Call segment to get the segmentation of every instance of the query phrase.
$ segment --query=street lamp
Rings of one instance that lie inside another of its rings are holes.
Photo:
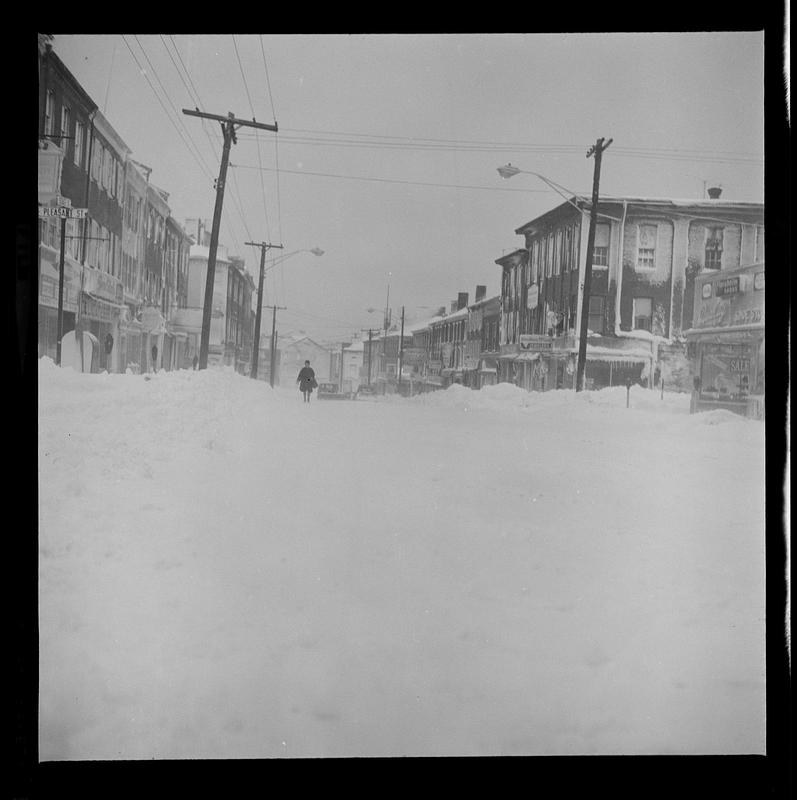
[[[598,178],[600,166],[600,145],[603,140],[599,140],[592,200],[584,275],[581,285],[583,286],[581,308],[581,322],[579,336],[579,347],[576,372],[575,391],[583,390],[586,360],[586,348],[592,264],[592,250],[594,246],[594,233],[597,215],[598,197]],[[582,214],[582,209],[562,193],[558,185],[538,173],[522,170],[509,163],[496,169],[503,179],[508,179],[520,173],[530,174],[537,177],[560,194]]]
[[[309,252],[316,256],[322,256],[325,251],[318,247],[307,249],[299,249],[282,255],[274,259],[269,266],[261,270],[261,279],[258,294],[255,330],[255,340],[253,344],[253,366],[251,373],[253,378],[257,378],[257,365],[259,361],[260,347],[260,322],[263,305],[262,281],[264,273],[278,265],[288,258],[300,253]],[[273,311],[272,329],[270,351],[270,386],[274,386],[274,367],[275,355],[274,350],[275,344],[276,304]]]

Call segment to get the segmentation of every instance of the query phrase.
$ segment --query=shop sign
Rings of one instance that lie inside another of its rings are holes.
[[[527,335],[519,335],[519,347],[520,351],[530,351],[551,350],[553,347],[553,339],[544,335]]]
[[[719,298],[713,298],[702,303],[699,308],[695,327],[706,327],[706,328],[727,326],[729,323],[730,313],[730,302]]]
[[[62,154],[59,148],[50,145],[45,149],[39,149],[38,154],[38,202],[48,202],[57,195],[60,187],[61,179]]]
[[[159,329],[163,323],[163,318],[158,308],[151,306],[147,306],[142,310],[140,320],[142,328],[145,332],[153,332]]]
[[[538,305],[539,299],[539,287],[537,283],[532,284],[528,287],[527,300],[527,309],[531,310],[535,309]]]
[[[734,358],[729,361],[730,372],[735,373],[749,373],[751,363],[750,358]]]
[[[739,293],[740,289],[740,277],[739,275],[723,279],[716,282],[716,295],[719,297],[734,295]]]
[[[121,304],[123,301],[123,285],[116,277],[97,269],[89,268],[84,270],[84,291],[113,301]]]
[[[420,365],[424,361],[426,353],[423,348],[410,347],[402,349],[402,363],[410,365]]]
[[[442,361],[438,359],[433,359],[428,362],[428,371],[431,373],[439,373],[442,368]]]
[[[81,316],[91,319],[107,323],[112,323],[116,321],[118,317],[117,309],[113,306],[107,303],[84,294],[83,293],[81,301]]]

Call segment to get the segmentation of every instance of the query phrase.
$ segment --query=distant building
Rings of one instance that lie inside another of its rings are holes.
[[[289,334],[277,337],[277,349],[280,354],[279,385],[290,387],[295,385],[297,376],[305,360],[309,360],[314,371],[318,382],[330,382],[330,356],[332,351],[303,334]]]

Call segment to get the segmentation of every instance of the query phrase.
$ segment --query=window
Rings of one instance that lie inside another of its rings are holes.
[[[599,296],[591,295],[589,299],[589,306],[588,329],[595,333],[604,334],[604,320],[605,300],[605,296]]]
[[[643,269],[654,270],[656,265],[655,262],[657,231],[657,226],[653,225],[639,225],[638,230],[637,255],[637,269]]]
[[[577,309],[578,295],[574,293],[570,295],[568,314],[568,329],[573,330],[575,329],[577,316]]]
[[[46,95],[45,108],[44,133],[45,136],[52,135],[53,131],[54,121],[53,117],[54,111],[55,96],[53,90],[48,90]]]
[[[103,150],[102,145],[98,142],[96,142],[96,146],[94,147],[91,162],[91,178],[99,185],[101,178],[101,168],[103,156]]]
[[[705,269],[720,270],[722,266],[723,236],[724,229],[721,227],[710,227],[706,229],[705,256]]]
[[[606,269],[609,265],[609,240],[610,226],[607,224],[596,224],[593,254],[593,267]]]
[[[651,331],[652,327],[652,298],[634,298],[633,303],[633,328],[642,330]]]
[[[74,152],[74,162],[78,167],[82,168],[83,166],[85,131],[85,127],[83,123],[79,121],[76,121],[75,131]]]
[[[63,105],[61,113],[61,127],[60,131],[61,135],[60,143],[62,150],[66,153],[69,142],[70,126],[71,118],[70,120],[71,112],[69,106]]]
[[[562,249],[563,233],[561,229],[556,232],[554,240],[554,263],[553,268],[555,276],[561,274],[562,268],[563,254]]]
[[[764,248],[765,241],[764,232],[764,226],[756,226],[755,249],[755,263],[763,263],[765,259]]]

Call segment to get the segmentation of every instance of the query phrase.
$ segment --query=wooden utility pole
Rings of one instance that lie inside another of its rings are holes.
[[[58,298],[57,321],[56,363],[60,368],[62,355],[63,317],[64,272],[64,263],[66,232],[66,218],[62,217],[60,223],[60,244]],[[82,303],[82,297],[78,296],[78,304]]]
[[[587,158],[595,155],[592,197],[584,277],[581,311],[579,345],[576,378],[576,392],[582,391],[584,387],[588,325],[595,229],[598,211],[600,171],[602,153],[611,143],[613,139],[604,142],[604,138],[599,138],[586,154]]]
[[[369,344],[368,349],[368,385],[370,388],[371,382],[371,373],[372,351],[372,337],[373,329],[361,329],[362,333],[367,330],[369,336],[368,341]]]
[[[207,365],[212,309],[212,300],[214,284],[216,259],[225,184],[231,144],[237,142],[235,132],[238,127],[246,126],[277,132],[277,124],[271,125],[236,118],[232,112],[228,113],[227,117],[201,112],[199,110],[181,109],[185,115],[220,121],[224,141],[219,174],[216,185],[216,197],[208,259],[198,369],[205,369]]]
[[[397,391],[400,393],[402,374],[403,348],[404,326],[405,311],[404,306],[402,306],[401,319],[401,324],[397,364],[398,368],[397,377]]]
[[[274,383],[275,362],[276,334],[276,312],[279,308],[285,311],[286,307],[275,306],[264,306],[264,307],[273,309],[272,329],[270,355],[270,375],[269,377],[270,385],[273,389]]]
[[[258,371],[260,343],[261,316],[263,293],[265,256],[267,249],[283,249],[283,245],[273,245],[269,243],[264,243],[247,242],[244,244],[255,246],[261,248],[261,254],[256,317],[255,324],[252,363],[250,373],[251,379],[257,379]]]

